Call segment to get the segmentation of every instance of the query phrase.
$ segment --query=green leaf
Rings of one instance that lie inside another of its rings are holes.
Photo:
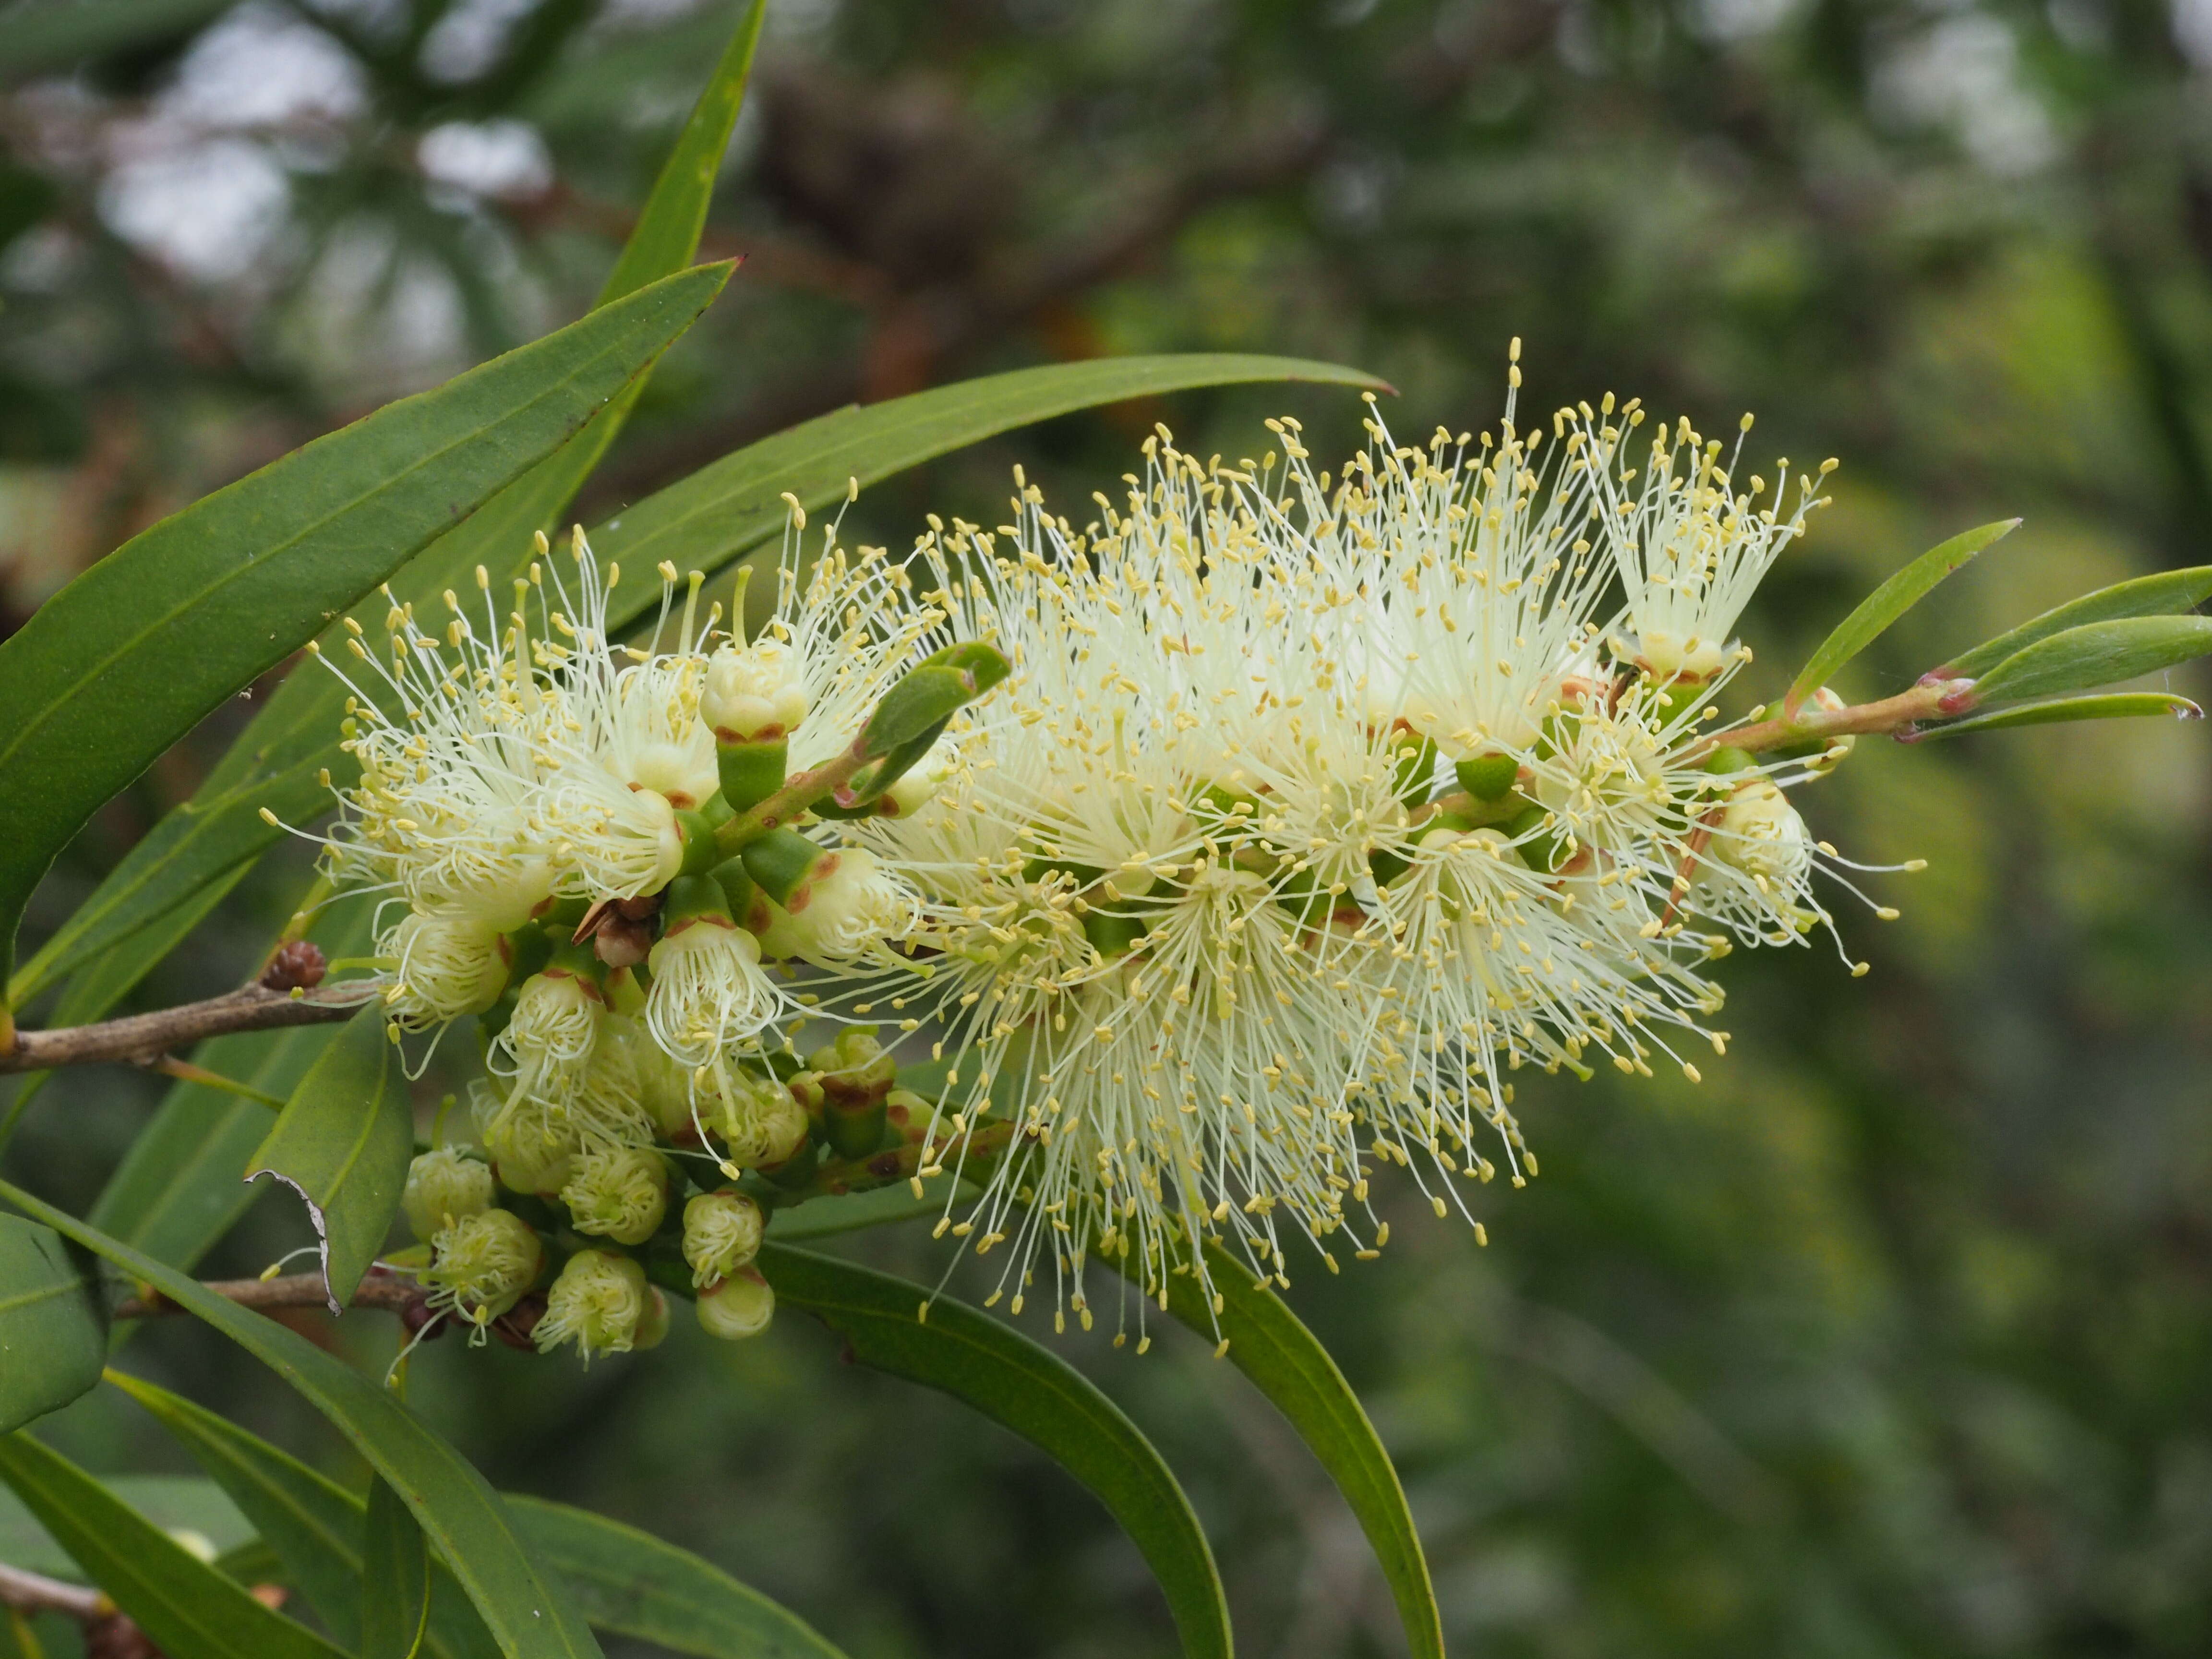
[[[1978,678],[2008,657],[2056,633],[2091,623],[2115,618],[2187,612],[2212,594],[2212,566],[2163,572],[2107,586],[2051,610],[1954,659],[1938,672],[1948,678]]]
[[[390,1231],[414,1149],[413,1115],[400,1055],[390,1041],[380,1001],[364,1007],[348,1022],[293,1090],[274,1127],[248,1164],[246,1181],[270,1174],[300,1194],[318,1235],[326,1292],[333,1313],[349,1303]]]
[[[150,1413],[202,1467],[274,1551],[286,1574],[339,1642],[349,1649],[359,1646],[363,1504],[331,1480],[211,1412],[137,1376],[111,1370],[106,1379]]]
[[[199,1476],[126,1474],[102,1479],[100,1483],[127,1505],[167,1533],[195,1532],[221,1555],[237,1552],[257,1541],[254,1527],[218,1486]],[[6,1486],[0,1486],[0,1563],[81,1583],[83,1571]]]
[[[75,1400],[97,1383],[106,1352],[106,1322],[96,1285],[88,1285],[85,1273],[53,1230],[14,1217],[0,1215],[0,1433],[13,1431]]]
[[[246,874],[271,837],[280,835],[259,816],[264,807],[285,823],[310,823],[328,810],[329,795],[319,781],[321,757],[281,775],[252,774],[234,787],[217,787],[222,768],[231,766],[240,751],[235,747],[196,796],[166,815],[130,849],[95,890],[17,971],[7,987],[10,1006],[21,1006],[98,954],[113,958],[100,977],[106,1003],[77,1011],[77,1018],[100,1018]],[[317,665],[308,665],[317,676],[337,682]],[[138,941],[135,936],[159,929],[157,937]],[[49,1024],[66,1023],[58,1008]],[[113,948],[133,940],[127,952]]]
[[[110,1370],[106,1378],[146,1408],[219,1484],[276,1552],[285,1573],[342,1644],[357,1647],[361,1620],[366,1505],[363,1500],[280,1449],[204,1407],[137,1376]],[[443,1565],[434,1560],[425,1649],[439,1659],[496,1659],[498,1649]]]
[[[1820,645],[1790,690],[1783,703],[1785,717],[1793,716],[1805,698],[1829,679],[1944,579],[2017,526],[2021,520],[2014,518],[1979,526],[1943,542],[1894,573],[1845,618]]]
[[[842,1659],[836,1650],[799,1620],[701,1559],[629,1527],[563,1505],[509,1495],[505,1503],[518,1530],[578,1595],[588,1622],[603,1630],[715,1659]],[[282,1451],[188,1400],[137,1377],[111,1371],[108,1378],[141,1403],[206,1468],[275,1547],[286,1571],[340,1638],[351,1645],[362,1616],[363,1501]],[[483,1650],[457,1642],[445,1615],[454,1609],[434,1587],[426,1647],[434,1655],[476,1653]],[[447,1577],[434,1563],[433,1586]]]
[[[844,808],[879,795],[922,758],[957,712],[1008,678],[1012,666],[995,647],[980,641],[967,641],[942,649],[910,668],[882,697],[857,739],[857,745],[872,765],[836,795],[836,804]]]
[[[1907,736],[1905,741],[1919,742],[1972,732],[2049,724],[2163,715],[2183,720],[2203,719],[2203,709],[2189,699],[2165,693],[2124,693],[2060,698],[2011,706],[1920,730]]]
[[[87,956],[130,934],[259,857],[277,834],[259,816],[264,807],[286,823],[310,822],[330,804],[318,775],[342,764],[336,741],[345,690],[333,676],[307,664],[279,687],[191,802],[167,815],[143,839],[9,987],[16,1006]],[[603,307],[688,265],[696,255],[716,178],[748,81],[765,8],[756,3],[740,18],[599,298]],[[641,373],[574,437],[426,549],[393,581],[401,601],[428,602],[448,588],[463,588],[479,563],[503,577],[527,568],[534,532],[550,532],[619,432],[647,378]],[[382,612],[371,605],[355,620],[372,627]]]
[[[915,1198],[908,1182],[901,1182],[860,1192],[810,1199],[807,1202],[774,1210],[769,1218],[768,1234],[775,1240],[787,1243],[943,1213],[948,1202],[944,1186],[951,1177],[942,1176],[926,1179],[923,1196]],[[963,1196],[977,1189],[963,1182]]]
[[[17,3],[0,15],[0,80],[15,81],[68,67],[86,58],[182,35],[228,9],[234,0],[46,0],[46,3]]]
[[[108,1260],[226,1334],[277,1374],[332,1424],[374,1469],[402,1495],[508,1659],[599,1656],[599,1650],[564,1590],[542,1571],[515,1533],[500,1500],[478,1472],[386,1389],[289,1329],[208,1291],[203,1285],[3,1181],[0,1197]]]
[[[250,866],[241,864],[193,892],[183,902],[154,920],[136,939],[94,954],[71,977],[46,1021],[50,1027],[88,1023],[105,1018],[155,963],[165,958],[247,872]],[[3,1147],[29,1103],[52,1078],[52,1073],[33,1073],[19,1077],[15,1094],[0,1119],[0,1146]]]
[[[1390,391],[1386,383],[1361,371],[1315,361],[1238,354],[1195,354],[1115,358],[1030,368],[936,388],[874,404],[836,410],[740,449],[624,510],[592,532],[599,556],[646,569],[662,561],[711,572],[746,552],[781,538],[787,510],[781,495],[791,492],[810,513],[844,497],[851,480],[864,487],[986,438],[1084,409],[1176,391],[1235,383],[1304,381]],[[659,599],[639,590],[611,624],[632,620]]]
[[[507,1504],[518,1527],[544,1559],[563,1575],[594,1627],[699,1659],[844,1659],[841,1652],[798,1617],[705,1560],[636,1528],[583,1510],[532,1498],[509,1495]]]
[[[765,15],[765,0],[753,0],[739,18],[707,85],[698,99],[599,299],[602,306],[689,264],[696,256],[715,186],[744,95]]]
[[[188,1272],[267,1189],[246,1183],[240,1174],[269,1133],[272,1119],[267,1107],[228,1092],[181,1081],[171,1088],[154,1116],[135,1139],[87,1218],[93,1226],[170,1266]],[[327,1025],[222,1036],[197,1047],[193,1061],[280,1099],[288,1098],[337,1034]],[[332,959],[364,954],[368,946],[374,895],[343,899],[322,912],[311,933]]]
[[[2212,618],[2191,615],[2119,618],[2073,628],[2042,639],[2002,660],[1977,680],[1974,693],[1980,704],[2029,699],[2107,685],[2162,670],[2212,652]]]
[[[0,933],[11,939],[23,904],[53,856],[99,807],[203,717],[315,635],[450,525],[563,441],[684,330],[719,291],[730,267],[719,265],[679,275],[421,395],[397,402],[201,500],[125,544],[48,600],[0,648],[0,797],[11,800],[10,833],[0,844]]]
[[[1229,1656],[1232,1646],[1226,1601],[1210,1547],[1182,1491],[1157,1450],[1117,1406],[1065,1361],[996,1319],[948,1297],[936,1298],[924,1320],[917,1315],[929,1292],[907,1281],[816,1254],[766,1243],[756,1262],[782,1304],[812,1314],[845,1338],[850,1356],[873,1367],[951,1394],[1041,1448],[1103,1502],[1137,1545],[1163,1586],[1187,1656]]]
[[[1415,1659],[1441,1659],[1445,1651],[1431,1574],[1401,1484],[1387,1451],[1344,1376],[1325,1348],[1272,1290],[1255,1282],[1249,1267],[1216,1245],[1206,1246],[1207,1267],[1222,1303],[1218,1315],[1209,1308],[1196,1277],[1185,1273],[1169,1276],[1169,1312],[1207,1339],[1227,1340],[1226,1356],[1284,1413],[1341,1491],[1377,1555]]]
[[[407,1506],[386,1480],[373,1480],[364,1519],[360,1659],[413,1659],[425,1637],[429,1604],[429,1558],[425,1534]]]
[[[70,1553],[91,1580],[139,1625],[169,1659],[335,1659],[343,1650],[257,1601],[246,1590],[195,1557],[95,1480],[27,1435],[19,1432],[0,1439],[0,1473],[50,1534]]]

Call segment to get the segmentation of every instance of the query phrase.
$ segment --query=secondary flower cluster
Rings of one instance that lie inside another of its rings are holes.
[[[1737,479],[1723,446],[1607,398],[1531,428],[1398,445],[1380,423],[1340,477],[1314,471],[1293,421],[1258,463],[1200,463],[1159,434],[1122,500],[1079,531],[1023,481],[1011,525],[933,526],[907,560],[801,549],[795,502],[775,622],[750,644],[698,617],[695,576],[676,626],[672,568],[651,644],[632,649],[610,637],[608,591],[579,534],[566,573],[542,556],[503,617],[458,602],[437,633],[395,606],[389,666],[364,645],[346,741],[362,769],[328,847],[336,878],[389,894],[390,1017],[410,1032],[475,1016],[491,1040],[476,1111],[484,1152],[418,1158],[408,1200],[437,1304],[484,1328],[538,1295],[550,1239],[591,1235],[551,1279],[532,1335],[592,1352],[647,1345],[666,1323],[652,1271],[681,1255],[708,1328],[740,1335],[764,1323],[771,1297],[750,1264],[764,1209],[808,1190],[823,1159],[962,1177],[975,1201],[947,1231],[1004,1258],[1013,1309],[1047,1265],[1056,1304],[1090,1324],[1082,1269],[1097,1256],[1164,1304],[1172,1273],[1209,1272],[1195,1243],[1224,1240],[1261,1276],[1284,1276],[1289,1235],[1370,1255],[1388,1236],[1369,1204],[1373,1162],[1404,1165],[1443,1215],[1459,1200],[1452,1177],[1534,1169],[1511,1114],[1514,1069],[1695,1067],[1722,997],[1703,969],[1731,945],[1796,942],[1828,920],[1809,883],[1833,853],[1814,842],[1783,791],[1833,766],[1845,744],[1761,757],[1732,747],[1717,699],[1748,657],[1734,630],[1754,587],[1816,503],[1814,477]],[[854,774],[873,712],[925,653],[961,641],[994,647],[1012,670],[1003,685]],[[803,1019],[867,1023],[801,1062],[791,1040]]]

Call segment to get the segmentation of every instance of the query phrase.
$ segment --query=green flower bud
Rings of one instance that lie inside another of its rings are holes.
[[[514,1192],[539,1196],[556,1195],[570,1177],[580,1145],[569,1130],[556,1129],[543,1109],[526,1105],[494,1115],[481,1131],[499,1183]]]
[[[586,1361],[601,1353],[627,1352],[633,1348],[650,1305],[649,1288],[641,1267],[629,1257],[588,1249],[570,1257],[548,1292],[546,1310],[533,1329],[533,1339],[542,1352],[573,1340]]]
[[[1811,837],[1802,818],[1778,787],[1763,778],[1741,786],[1731,796],[1711,838],[1711,857],[1756,878],[1790,887],[1803,881],[1811,868],[1813,849]]]
[[[877,1042],[873,1027],[854,1027],[809,1057],[809,1071],[793,1079],[792,1091],[811,1115],[821,1117],[831,1148],[843,1158],[862,1158],[879,1149],[884,1121],[884,1103],[896,1079],[896,1061]]]
[[[665,1338],[671,1327],[671,1316],[667,1298],[659,1288],[648,1284],[647,1287],[647,1304],[632,1339],[633,1351],[642,1352],[658,1346]]]
[[[743,1194],[727,1189],[698,1194],[689,1200],[684,1212],[683,1254],[693,1271],[695,1285],[703,1289],[750,1263],[759,1249],[765,1224],[757,1203]]]
[[[774,1291],[757,1269],[745,1267],[702,1292],[695,1304],[700,1324],[709,1334],[728,1341],[753,1337],[766,1329],[772,1318],[775,1304]]]
[[[665,1211],[668,1187],[667,1168],[659,1154],[635,1147],[587,1153],[578,1160],[560,1195],[579,1231],[607,1237],[623,1244],[640,1244],[658,1229]]]
[[[808,1141],[811,1126],[806,1111],[781,1083],[734,1066],[703,1069],[698,1079],[700,1117],[709,1133],[725,1144],[728,1163],[740,1169],[779,1164],[798,1152]]]
[[[690,1072],[642,1032],[634,1051],[639,1103],[662,1139],[676,1145],[696,1144],[697,1137],[692,1117]]]
[[[415,1238],[427,1243],[452,1222],[480,1213],[492,1206],[495,1186],[489,1166],[453,1147],[442,1147],[414,1158],[409,1168],[400,1204]]]
[[[433,1238],[434,1261],[421,1278],[431,1288],[431,1305],[450,1310],[481,1328],[506,1310],[535,1283],[544,1264],[544,1248],[536,1231],[514,1212],[491,1207],[442,1227]]]

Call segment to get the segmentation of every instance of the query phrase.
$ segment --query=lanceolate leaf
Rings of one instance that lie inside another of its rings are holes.
[[[82,1270],[54,1231],[15,1217],[0,1215],[0,1434],[13,1431],[68,1403],[96,1383],[105,1355],[106,1330],[96,1287],[87,1284]]]
[[[2092,623],[2116,618],[2187,612],[2212,594],[2212,567],[2200,567],[2155,574],[2106,587],[2063,605],[1966,652],[1938,672],[1951,678],[1977,678],[2027,647],[2058,632]]]
[[[9,834],[0,844],[0,937],[11,938],[24,902],[53,856],[98,807],[208,712],[278,663],[484,498],[561,444],[686,327],[721,288],[727,265],[678,275],[424,394],[393,404],[198,501],[124,544],[67,586],[0,646],[0,798],[10,801]]]
[[[951,1394],[1037,1445],[1103,1500],[1136,1543],[1162,1584],[1188,1656],[1228,1656],[1232,1648],[1225,1598],[1209,1547],[1184,1494],[1158,1452],[1121,1409],[1065,1361],[994,1318],[942,1297],[918,1316],[928,1292],[908,1282],[809,1252],[768,1243],[757,1261],[782,1304],[812,1314],[845,1338],[853,1358],[876,1368]]]
[[[1207,1246],[1207,1268],[1223,1304],[1217,1316],[1208,1306],[1194,1275],[1170,1275],[1169,1312],[1209,1340],[1227,1340],[1225,1355],[1283,1413],[1342,1492],[1382,1564],[1414,1659],[1443,1659],[1443,1632],[1430,1572],[1395,1468],[1358,1399],[1327,1350],[1271,1289],[1255,1285],[1249,1268],[1218,1246]]]
[[[276,1119],[268,1108],[252,1099],[193,1083],[179,1082],[173,1085],[101,1192],[88,1218],[93,1224],[168,1265],[189,1270],[267,1189],[245,1183],[241,1176]],[[195,1050],[196,1063],[283,1098],[335,1036],[331,1027],[301,1027],[217,1037]]]
[[[566,1592],[543,1571],[515,1532],[498,1497],[474,1468],[380,1385],[291,1330],[240,1305],[2,1181],[0,1198],[106,1258],[234,1340],[302,1395],[405,1500],[442,1559],[448,1564],[507,1659],[599,1659],[598,1648]]]
[[[106,943],[121,939],[258,858],[276,833],[259,816],[264,806],[286,823],[307,823],[328,808],[329,798],[318,776],[325,768],[343,771],[335,738],[345,693],[334,677],[309,664],[287,678],[193,799],[157,824],[17,977],[9,995],[18,1004]],[[560,449],[502,489],[463,524],[438,538],[393,580],[401,600],[428,602],[450,587],[465,591],[478,564],[504,578],[527,566],[534,531],[552,531],[556,519],[614,440],[646,380],[641,374]],[[599,299],[602,307],[625,297],[647,283],[684,268],[695,256],[719,169],[747,82],[764,11],[757,3],[740,18]],[[373,629],[384,612],[374,603],[355,619]]]
[[[2107,685],[2165,669],[2212,652],[2212,618],[2191,615],[2129,617],[2091,623],[2050,635],[2004,659],[1977,680],[1976,695],[1983,703],[2041,697]]]
[[[169,1266],[188,1272],[265,1191],[242,1180],[249,1159],[268,1136],[275,1117],[258,1102],[200,1085],[180,1082],[172,1087],[154,1117],[136,1139],[88,1214],[91,1225]],[[285,1100],[337,1036],[337,1027],[309,1026],[222,1036],[199,1045],[191,1058],[206,1069]],[[310,933],[332,960],[362,955],[368,948],[373,896],[343,899],[321,913]]]
[[[2017,526],[2021,520],[2013,519],[1979,526],[1943,542],[1893,574],[1845,618],[1820,646],[1788,692],[1784,703],[1784,715],[1793,715],[1804,701],[1944,579]]]
[[[270,1174],[300,1194],[319,1236],[325,1287],[333,1313],[350,1299],[391,1229],[413,1151],[413,1120],[401,1058],[388,1037],[380,1003],[372,1003],[353,1017],[302,1078],[245,1173],[247,1180]]]
[[[2188,698],[2163,693],[2100,695],[2063,698],[2011,706],[1924,729],[1911,735],[1906,741],[1923,741],[1968,732],[2046,724],[2156,716],[2188,720],[2202,719],[2203,710]]]
[[[349,1648],[359,1644],[366,1506],[362,1499],[272,1445],[195,1403],[137,1377],[111,1370],[106,1377],[147,1409],[217,1482],[269,1543],[286,1574],[337,1638]],[[434,1561],[425,1651],[437,1659],[497,1659],[497,1647],[442,1565]]]
[[[180,1530],[197,1534],[220,1553],[228,1555],[250,1548],[256,1541],[255,1528],[218,1486],[201,1477],[167,1474],[126,1474],[101,1478],[100,1482],[130,1508],[172,1536]],[[4,1485],[0,1482],[0,1562],[68,1580],[82,1581],[83,1571]]]
[[[1319,362],[1235,353],[1104,359],[1012,371],[825,415],[733,453],[617,514],[591,533],[599,556],[645,569],[664,560],[709,572],[781,536],[787,510],[781,495],[789,491],[811,512],[840,500],[854,480],[863,487],[987,438],[1075,410],[1174,391],[1235,383],[1304,381],[1388,390],[1387,384],[1361,371]],[[632,620],[659,598],[641,588],[628,596],[628,609],[610,623]]]
[[[125,1504],[100,1483],[29,1436],[20,1432],[0,1439],[0,1478],[3,1478],[92,1581],[141,1626],[169,1659],[337,1659],[343,1650],[259,1602],[240,1586],[201,1561]]]
[[[430,1594],[428,1551],[421,1526],[387,1481],[377,1478],[372,1481],[364,1518],[361,1659],[413,1659],[426,1634]]]
[[[509,1496],[506,1502],[518,1528],[579,1597],[588,1621],[599,1629],[700,1659],[844,1659],[841,1652],[793,1614],[699,1557],[633,1528],[587,1511],[532,1498]]]
[[[842,1659],[842,1654],[799,1619],[702,1559],[628,1526],[565,1505],[510,1495],[505,1504],[519,1531],[579,1598],[588,1622],[604,1631],[711,1659]],[[278,1449],[203,1407],[138,1378],[112,1372],[109,1378],[147,1407],[218,1481],[277,1550],[286,1570],[342,1640],[360,1623],[363,1501]],[[427,1653],[471,1658],[494,1651],[465,1603],[454,1606],[443,1571],[434,1564]],[[473,1636],[453,1629],[454,1612],[475,1627]]]
[[[241,864],[198,890],[188,900],[155,920],[139,936],[94,956],[75,974],[52,1008],[46,1023],[53,1027],[91,1022],[105,1018],[154,964],[166,957],[248,871]],[[15,1096],[0,1118],[0,1148],[4,1146],[29,1103],[52,1078],[52,1073],[34,1073],[19,1077]]]

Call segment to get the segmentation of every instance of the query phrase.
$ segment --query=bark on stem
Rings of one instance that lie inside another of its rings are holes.
[[[1802,708],[1793,719],[1771,719],[1711,735],[1692,746],[1689,757],[1693,760],[1724,746],[1756,752],[1832,738],[1863,734],[1895,734],[1924,720],[1954,717],[1968,712],[1975,706],[1972,679],[1953,679],[1923,683],[1888,699],[1832,710]]]
[[[250,985],[212,999],[104,1022],[43,1030],[15,1030],[13,1045],[0,1052],[0,1074],[38,1071],[64,1066],[106,1062],[149,1063],[173,1049],[218,1035],[345,1020],[381,988],[374,981],[357,981],[311,991],[286,993]]]
[[[54,1611],[86,1624],[114,1613],[114,1604],[100,1590],[51,1578],[43,1575],[0,1564],[0,1605],[27,1613]]]
[[[203,1282],[202,1288],[243,1306],[263,1311],[295,1308],[328,1308],[327,1295],[321,1273],[308,1272],[273,1278]],[[349,1306],[401,1311],[422,1295],[421,1288],[410,1279],[373,1273],[356,1287]],[[115,1308],[112,1317],[120,1321],[183,1312],[179,1304],[156,1293],[127,1298]]]

